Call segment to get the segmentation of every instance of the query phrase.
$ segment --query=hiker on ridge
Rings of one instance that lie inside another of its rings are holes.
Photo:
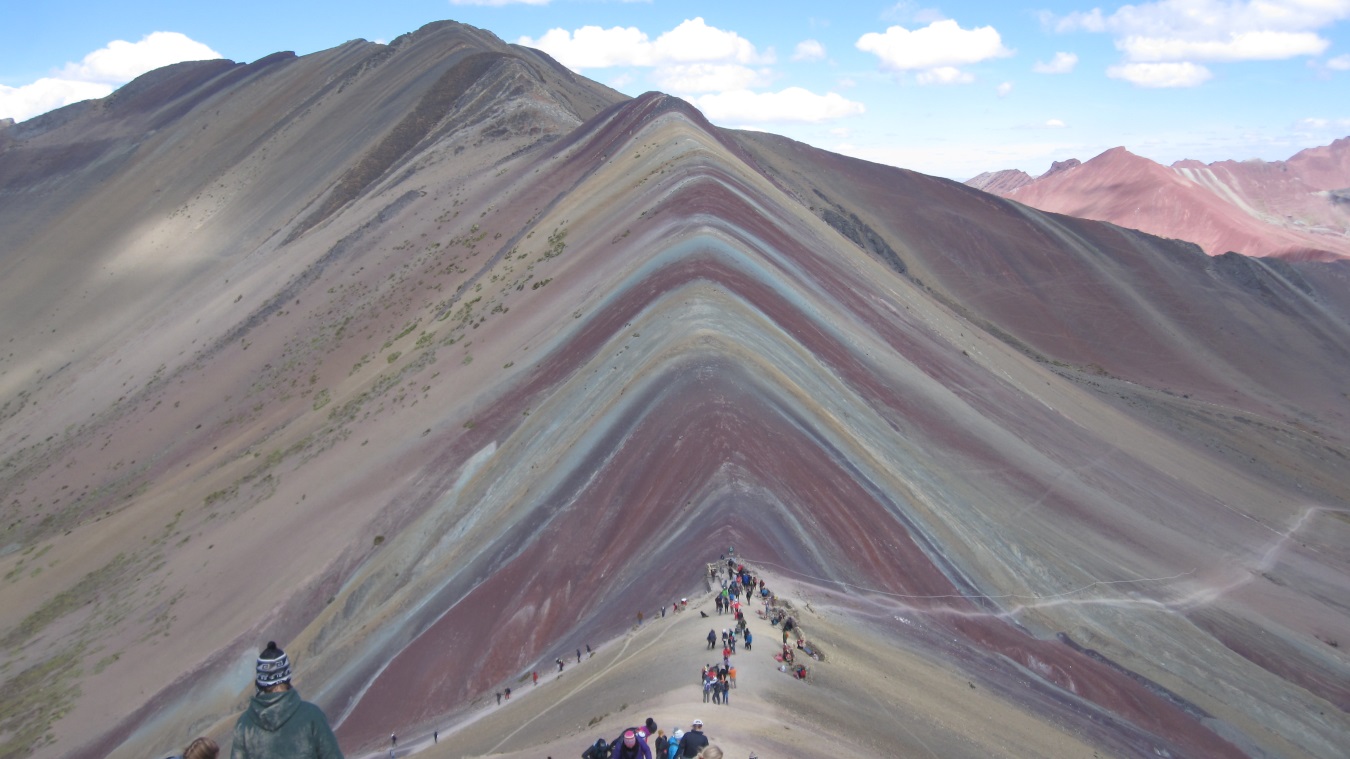
[[[257,693],[252,697],[249,707],[239,718],[234,729],[230,759],[270,759],[274,757],[301,757],[319,759],[344,759],[337,741],[320,707],[302,700],[291,684],[292,673],[288,657],[273,641],[257,658],[255,682]]]
[[[632,729],[624,732],[622,736],[611,746],[611,759],[653,759],[653,755],[645,739],[638,736]]]
[[[696,756],[702,749],[708,745],[708,740],[702,732],[703,724],[701,719],[695,719],[692,724],[691,730],[685,733],[678,745],[678,750],[676,756],[691,759]]]

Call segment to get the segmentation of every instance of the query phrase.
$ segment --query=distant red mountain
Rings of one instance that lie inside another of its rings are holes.
[[[1080,165],[1077,161],[1058,162],[1045,174],[1034,179],[1019,171],[988,172],[968,181],[968,185],[1048,211],[1105,221],[1163,236],[1194,242],[1212,256],[1234,251],[1248,255],[1296,260],[1331,260],[1350,256],[1350,137],[1325,146],[1304,150],[1286,161],[1225,161],[1208,164],[1188,159],[1166,167],[1117,146]]]

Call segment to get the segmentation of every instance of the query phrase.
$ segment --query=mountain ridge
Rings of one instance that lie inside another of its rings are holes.
[[[225,739],[246,697],[258,640],[278,639],[293,656],[305,696],[326,708],[349,755],[384,747],[388,732],[478,718],[490,693],[590,641],[637,642],[632,616],[701,590],[706,564],[730,544],[869,641],[894,648],[914,678],[929,669],[1004,710],[1013,744],[951,725],[980,714],[947,714],[845,657],[815,665],[824,698],[809,718],[836,741],[829,755],[870,755],[872,742],[951,755],[1045,753],[1067,740],[1118,753],[1331,755],[1347,724],[1335,631],[1343,625],[1344,523],[1350,292],[1345,264],[1206,257],[1193,245],[1030,208],[949,181],[835,155],[772,135],[718,129],[686,102],[655,92],[629,100],[480,30],[435,23],[380,48],[361,41],[266,66],[175,111],[193,90],[145,103],[148,115],[173,114],[155,133],[103,147],[123,157],[43,184],[42,156],[98,128],[58,126],[4,148],[0,193],[23,200],[28,213],[0,211],[0,325],[0,456],[3,460],[5,661],[27,676],[64,662],[37,692],[63,714],[7,746],[39,756],[136,756],[173,749],[189,731]],[[557,700],[545,732],[470,725],[427,755],[528,754],[618,727],[649,702],[648,683],[595,673],[600,688]],[[697,639],[678,668],[647,661],[674,714],[696,707]],[[859,687],[912,707],[849,739]],[[787,695],[757,703],[756,723],[792,726]],[[763,736],[727,726],[727,745],[754,747]]]
[[[986,172],[966,183],[1044,210],[1112,222],[1163,236],[1191,240],[1211,255],[1232,251],[1260,257],[1330,261],[1350,256],[1350,214],[1335,202],[1333,192],[1350,183],[1350,138],[1342,138],[1325,147],[1305,149],[1287,161],[1223,161],[1207,164],[1185,159],[1166,167],[1133,154],[1122,147],[1110,149],[1080,166],[1061,167],[1059,163],[1037,179],[995,181],[1001,173]]]

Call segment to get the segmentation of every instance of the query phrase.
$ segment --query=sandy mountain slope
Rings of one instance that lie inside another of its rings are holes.
[[[1048,211],[1110,222],[1162,236],[1195,242],[1213,256],[1232,251],[1251,256],[1277,257],[1289,260],[1330,260],[1350,256],[1350,205],[1339,191],[1350,187],[1350,137],[1324,147],[1306,150],[1287,161],[1227,161],[1210,164],[1187,160],[1165,167],[1117,147],[1077,166],[1024,181],[997,179],[1007,172],[985,173],[966,184]]]
[[[1350,481],[1346,479],[1350,297],[1346,264],[1207,257],[1191,245],[1029,208],[959,184],[833,155],[769,135],[719,131],[685,102],[652,92],[631,101],[478,29],[437,23],[385,46],[356,42],[306,57],[179,65],[150,74],[112,96],[9,128],[0,158],[0,411],[2,756],[129,757],[171,753],[201,732],[223,740],[250,693],[252,660],[269,638],[291,653],[302,693],[325,708],[349,757],[382,750],[391,731],[420,737],[445,726],[428,756],[563,756],[652,712],[673,725],[710,713],[692,689],[706,621],[692,612],[657,622],[655,609],[681,596],[706,600],[705,565],[732,544],[808,610],[811,636],[835,651],[812,682],[763,685],[780,674],[763,658],[717,739],[763,756],[1004,755],[1338,756],[1350,728],[1350,661],[1340,643],[1350,615]],[[536,669],[551,679],[499,712],[485,698]],[[602,654],[553,680],[552,661],[591,641]]]

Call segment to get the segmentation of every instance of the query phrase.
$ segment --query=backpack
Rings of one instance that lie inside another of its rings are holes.
[[[611,753],[610,744],[602,738],[597,740],[595,744],[589,747],[582,755],[582,759],[609,759]]]

